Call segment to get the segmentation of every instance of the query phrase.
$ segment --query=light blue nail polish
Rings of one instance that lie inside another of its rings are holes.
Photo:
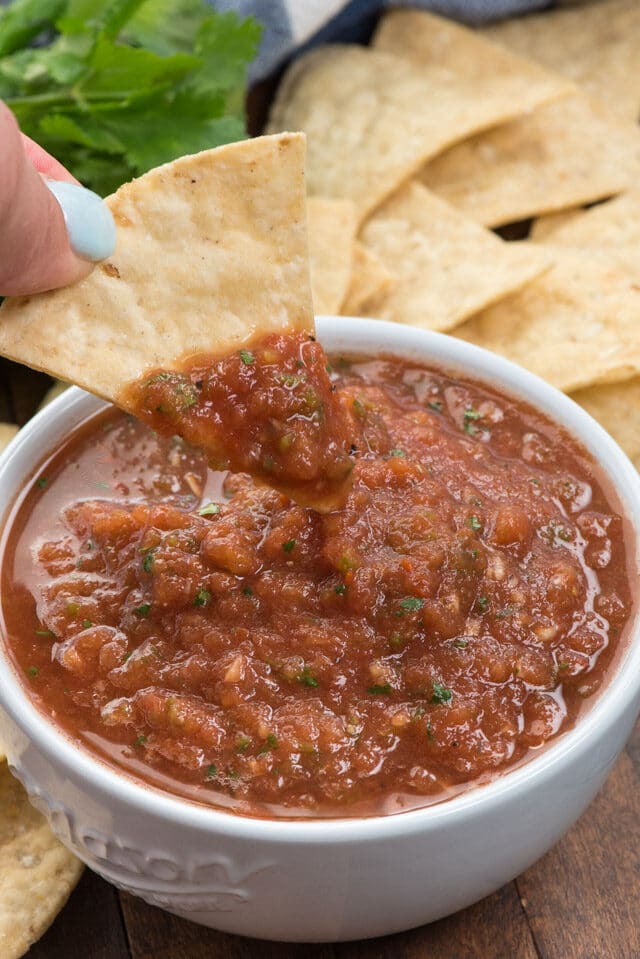
[[[110,210],[97,194],[79,185],[68,182],[45,179],[45,184],[55,197],[62,210],[71,246],[77,256],[94,261],[99,261],[109,256],[114,252],[116,239],[116,229]]]

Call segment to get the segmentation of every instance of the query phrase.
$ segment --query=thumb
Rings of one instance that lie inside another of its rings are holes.
[[[81,279],[91,271],[93,262],[111,254],[115,245],[115,227],[109,210],[97,195],[72,182],[70,176],[64,180],[44,180],[29,159],[15,119],[9,109],[0,102],[0,295],[26,295],[71,284]]]

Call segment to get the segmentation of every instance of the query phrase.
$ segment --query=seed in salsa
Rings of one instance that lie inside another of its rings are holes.
[[[357,446],[358,422],[330,381],[323,349],[305,333],[271,335],[223,357],[195,356],[180,364],[179,371],[153,371],[128,389],[121,404],[164,436],[178,434],[207,452],[212,468],[246,472],[288,493],[299,503],[325,509],[343,500],[353,465],[353,453]]]
[[[8,523],[4,546],[2,596],[6,643],[34,702],[78,743],[128,774],[190,799],[254,816],[331,816],[391,813],[441,800],[512,767],[571,725],[604,681],[632,611],[623,517],[598,478],[598,468],[577,444],[533,409],[486,387],[400,360],[349,361],[331,358],[329,405],[352,415],[359,441],[344,505],[322,515],[241,474],[214,473],[202,454],[179,438],[160,437],[132,418],[112,410],[89,421],[42,467]],[[253,346],[230,362],[231,378],[198,387],[190,375],[180,383],[199,391],[191,410],[189,437],[199,440],[200,412],[222,405],[224,426],[238,436],[239,457],[252,457],[252,427],[243,423],[256,394],[261,422],[266,404],[278,410],[272,444],[279,471],[294,449],[300,477],[315,476],[317,452],[304,450],[310,417],[300,416],[301,388],[272,382],[276,369]],[[149,409],[181,394],[161,380],[146,395]],[[293,377],[298,352],[326,365],[317,344],[300,342],[287,361]],[[235,423],[222,382],[232,382],[228,395],[240,398],[242,413]],[[277,450],[295,409],[291,447]]]

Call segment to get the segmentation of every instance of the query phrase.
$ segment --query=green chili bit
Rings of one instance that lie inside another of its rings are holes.
[[[405,458],[406,454],[404,450],[400,448],[395,448],[390,450],[388,454],[389,458]]]
[[[435,412],[440,413],[442,412],[442,401],[430,401],[428,404],[428,408]]]
[[[248,597],[252,597],[253,595],[253,591],[251,587],[249,586],[244,586],[242,589],[242,594]]]
[[[193,605],[199,607],[207,606],[211,600],[212,596],[211,592],[203,588],[199,590],[194,599]]]
[[[255,361],[255,355],[249,351],[245,349],[241,349],[239,352],[240,358],[244,365],[252,365]]]
[[[468,641],[464,639],[457,639],[452,642],[452,644],[455,648],[464,649],[468,647]]]
[[[316,688],[319,684],[317,678],[313,674],[309,668],[305,667],[302,672],[298,674],[296,678],[298,682],[309,687]]]
[[[265,743],[258,752],[258,756],[264,755],[271,750],[278,748],[279,744],[277,738],[274,734],[270,733],[267,737]]]
[[[393,689],[389,683],[384,684],[376,684],[368,687],[367,692],[373,695],[389,695]]]
[[[145,603],[133,609],[133,613],[140,618],[147,618],[151,608],[151,604]]]
[[[434,681],[433,686],[431,699],[430,701],[432,705],[444,704],[450,702],[452,698],[452,691],[443,685]]]
[[[469,519],[469,524],[471,528],[475,531],[482,529],[482,523],[476,515],[472,515]]]
[[[334,589],[335,593],[339,595],[343,595],[347,592],[346,591],[347,588],[345,584],[338,584]]]
[[[245,735],[238,737],[236,744],[236,750],[239,752],[246,752],[251,744],[251,739]]]
[[[35,634],[41,637],[55,638],[55,634],[51,630],[45,629],[36,629]]]
[[[90,628],[94,625],[92,621],[88,619],[83,619],[82,624],[83,628],[87,629]]]
[[[481,415],[478,411],[471,407],[465,409],[463,416],[463,429],[466,434],[473,436],[477,431],[474,422],[480,419]]]
[[[478,610],[482,613],[486,612],[488,607],[489,603],[488,597],[484,596],[479,596],[476,601],[476,606]]]
[[[47,487],[48,483],[49,482],[48,477],[44,476],[40,477],[37,481],[37,485],[40,489],[44,489]]]
[[[35,666],[29,666],[26,671],[29,676],[33,678],[37,677],[39,672],[38,668]]]
[[[404,615],[404,612],[408,611],[410,612],[417,611],[423,608],[425,604],[425,600],[419,597],[406,597],[401,600],[399,604],[403,612],[400,612],[399,615]]]
[[[205,779],[207,780],[217,777],[217,764],[210,764],[207,768]]]
[[[296,539],[290,539],[282,544],[282,548],[285,552],[289,553],[295,548],[296,544]]]
[[[214,503],[210,503],[198,509],[198,514],[203,517],[219,514],[221,510],[220,504]]]
[[[143,745],[146,741],[147,737],[144,735],[139,735],[135,741],[134,744],[135,747],[139,747]]]
[[[145,556],[142,565],[143,571],[148,574],[152,573],[154,562],[154,557],[153,552],[148,552]]]

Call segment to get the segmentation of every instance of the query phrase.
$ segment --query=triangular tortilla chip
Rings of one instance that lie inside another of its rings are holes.
[[[635,127],[613,121],[605,109],[579,94],[537,110],[530,115],[468,140],[438,157],[426,166],[420,178],[427,187],[479,223],[492,227],[596,201],[623,191],[635,183],[640,172],[640,132]]]
[[[340,312],[344,315],[353,316],[366,315],[368,303],[375,300],[391,289],[395,281],[393,274],[389,271],[377,255],[357,240],[354,246],[350,284]]]
[[[108,399],[116,399],[124,387],[152,368],[171,368],[178,357],[199,352],[223,353],[234,350],[254,334],[288,330],[313,330],[306,233],[304,166],[305,143],[302,134],[284,134],[227,145],[166,164],[121,187],[107,202],[117,223],[117,248],[112,258],[96,267],[89,277],[69,288],[30,297],[7,299],[0,310],[0,354],[74,383]]]
[[[572,394],[572,398],[582,406],[611,434],[633,462],[636,468],[640,470],[640,376],[620,383],[588,387]]]
[[[608,250],[628,250],[630,259],[635,258],[636,272],[640,270],[640,191],[636,190],[621,195],[605,203],[600,204],[587,210],[576,212],[563,222],[559,223],[548,236],[548,241],[555,245]]]
[[[271,114],[269,130],[291,129],[303,129],[309,137],[307,171],[310,194],[354,200],[361,219],[431,158],[457,141],[509,119],[568,92],[567,82],[484,41],[477,33],[430,16],[433,28],[455,50],[455,66],[427,62],[418,67],[409,60],[375,49],[345,45],[320,47],[296,59],[281,82]]]
[[[549,246],[544,248],[553,253],[556,263],[553,269],[518,293],[485,310],[455,331],[455,335],[505,356],[526,367],[565,391],[573,391],[588,385],[620,381],[631,377],[640,371],[640,286],[628,272],[606,253],[575,250]]]
[[[638,67],[638,51],[640,47],[640,3],[636,0],[601,0],[587,4],[581,3],[570,9],[557,10],[506,20],[483,29],[483,35],[519,54],[534,59],[579,83],[590,94],[602,100],[608,108],[629,121],[637,122],[640,116],[640,71]]]
[[[23,788],[10,773],[5,762],[0,767],[0,852],[2,856],[2,868],[0,872],[0,954],[3,959],[19,959],[46,930],[67,900],[83,871],[83,864],[68,851],[53,835],[44,817],[32,807]]]
[[[15,424],[0,423],[0,452],[2,452],[16,434],[18,432],[18,428]]]
[[[528,238],[533,241],[540,242],[545,242],[560,228],[575,218],[581,216],[584,211],[583,206],[571,209],[565,210],[554,213],[546,214],[536,218],[531,225]]]
[[[375,317],[441,331],[452,329],[466,318],[524,285],[545,271],[552,263],[552,257],[533,255],[535,248],[531,244],[507,243],[440,200],[416,182],[410,182],[383,204],[363,226],[360,241],[386,264],[396,279],[394,286],[376,300],[367,302],[368,314]]]
[[[355,229],[356,229],[355,208],[351,201],[331,199],[322,197],[310,197],[307,204],[310,266],[314,311],[316,315],[326,314],[333,315],[338,312],[347,291],[351,274]]]

